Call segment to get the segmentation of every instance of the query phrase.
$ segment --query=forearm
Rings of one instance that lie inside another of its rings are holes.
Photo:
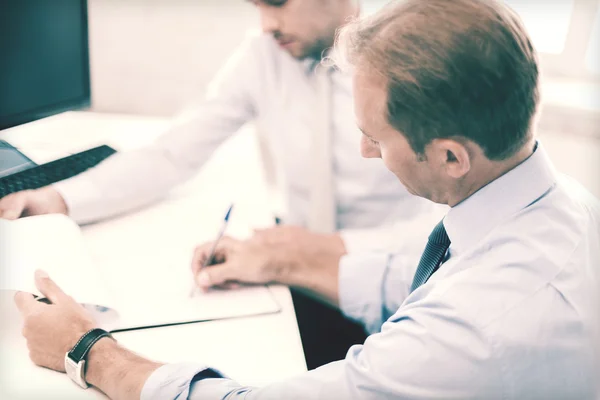
[[[324,235],[318,239],[319,245],[311,249],[301,249],[291,262],[289,268],[284,268],[282,276],[278,279],[281,283],[299,288],[316,298],[338,308],[339,300],[339,263],[341,258],[346,252],[344,244],[340,236],[336,235]]]
[[[455,308],[436,299],[425,299],[417,306],[413,305],[401,310],[387,323],[383,333],[371,335],[364,345],[351,346],[344,359],[282,381],[274,382],[263,387],[246,387],[228,379],[206,379],[206,366],[189,364],[168,364],[158,369],[148,378],[142,394],[142,400],[192,399],[199,400],[259,400],[288,399],[292,400],[401,398],[406,399],[453,398],[491,398],[498,390],[497,382],[492,381],[498,376],[496,364],[482,359],[481,353],[488,354],[489,346],[485,336]],[[461,339],[461,346],[457,347],[448,341],[448,332]],[[220,375],[212,373],[211,378]]]
[[[142,149],[114,155],[96,167],[72,179],[56,184],[55,188],[62,194],[68,206],[71,217],[80,223],[91,222],[133,210],[157,200],[166,195],[170,189],[192,177],[220,144],[234,133],[246,122],[255,117],[255,97],[253,88],[257,81],[255,76],[256,66],[254,49],[245,44],[236,54],[229,66],[213,81],[206,97],[201,103],[195,106],[193,111],[180,118],[152,145]]]
[[[396,312],[410,293],[410,287],[420,255],[415,252],[411,254],[389,254],[382,252],[369,252],[367,253],[351,253],[344,256],[341,260],[339,266],[339,287],[340,309],[347,317],[361,322],[369,333],[379,332],[381,326],[392,314]]]
[[[286,284],[301,290],[304,293],[320,301],[337,308],[339,307],[339,282],[336,275],[321,272],[305,276],[300,276],[293,279],[292,283]]]
[[[139,399],[145,383],[148,378],[161,364],[147,360],[122,347],[112,339],[104,338],[99,341],[92,348],[88,357],[86,375],[86,380],[92,385],[96,387],[103,392],[111,399]]]
[[[94,168],[74,178],[52,185],[62,195],[68,207],[70,216],[78,223],[85,223],[92,222],[133,210],[157,200],[164,196],[176,185],[182,182],[192,174],[194,170],[188,167],[173,162],[166,150],[156,144],[139,150],[116,154]]]

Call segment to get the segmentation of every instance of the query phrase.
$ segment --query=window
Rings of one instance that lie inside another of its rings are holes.
[[[542,74],[542,95],[543,111],[540,121],[540,130],[563,131],[587,136],[600,137],[600,132],[597,128],[600,108],[600,0],[504,0],[521,18],[539,55]],[[363,14],[371,14],[379,9],[390,0],[362,0]]]
[[[504,0],[521,18],[537,50],[543,53],[559,54],[563,52],[569,28],[570,20],[572,15],[574,0],[537,1],[535,0]]]
[[[363,0],[361,3],[361,13],[364,15],[369,15],[374,13],[384,6],[385,4],[389,3],[389,0]]]
[[[599,79],[600,69],[598,65],[597,49],[598,45],[598,15],[600,0],[557,0],[553,1],[535,0],[503,0],[509,5],[520,15],[539,54],[543,71],[546,76],[590,81]],[[595,67],[589,58],[596,59]]]
[[[588,48],[586,58],[586,67],[591,73],[596,74],[600,74],[600,7],[598,11],[597,11],[593,29],[591,35],[591,39]]]
[[[600,4],[600,0],[504,0],[521,18],[539,54],[543,71],[546,76],[553,77],[600,81]],[[362,0],[363,14],[371,14],[379,9],[390,0]]]

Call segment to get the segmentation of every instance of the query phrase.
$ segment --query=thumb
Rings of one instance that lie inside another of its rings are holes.
[[[26,206],[25,197],[21,192],[20,194],[16,194],[10,195],[0,201],[0,218],[11,220],[15,220],[19,218],[22,214]]]
[[[29,293],[21,292],[17,292],[14,297],[15,304],[22,315],[27,315],[31,313],[35,308],[40,306],[41,304],[35,300],[33,296]]]
[[[12,209],[8,210],[3,210],[5,211],[0,210],[0,218],[2,218],[8,220],[15,220],[19,218],[20,217],[22,213],[22,209]]]
[[[59,303],[68,297],[56,284],[54,281],[52,281],[46,272],[41,270],[35,270],[35,280],[36,286],[41,293],[54,304],[58,304]]]
[[[221,285],[234,277],[234,268],[231,262],[224,262],[226,263],[219,264],[201,269],[199,273],[196,277],[196,281],[198,286],[203,289],[207,289],[213,286]]]

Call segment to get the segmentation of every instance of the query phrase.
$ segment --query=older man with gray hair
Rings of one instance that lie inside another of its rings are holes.
[[[38,287],[54,305],[39,304],[29,295],[19,293],[15,299],[26,320],[24,332],[35,363],[62,371],[64,354],[81,338],[89,343],[88,330],[101,337],[90,351],[86,380],[113,398],[275,399],[598,399],[598,352],[600,316],[598,296],[600,249],[600,203],[575,182],[557,173],[534,134],[534,118],[539,104],[537,56],[519,18],[501,2],[474,0],[409,0],[390,4],[375,15],[348,25],[340,36],[340,49],[352,68],[356,116],[363,133],[361,155],[381,158],[388,169],[414,194],[452,207],[444,219],[434,228],[414,275],[409,273],[384,288],[408,293],[400,306],[376,334],[350,349],[346,358],[297,377],[260,388],[240,386],[208,366],[191,364],[163,365],[140,358],[97,331],[89,316],[42,273],[37,276]],[[369,281],[368,269],[360,279]]]

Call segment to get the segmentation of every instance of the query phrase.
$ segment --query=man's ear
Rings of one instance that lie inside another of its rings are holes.
[[[436,158],[443,164],[447,174],[451,177],[455,179],[461,178],[469,172],[471,168],[471,156],[466,146],[458,141],[450,139],[434,139],[431,146],[436,154]]]

